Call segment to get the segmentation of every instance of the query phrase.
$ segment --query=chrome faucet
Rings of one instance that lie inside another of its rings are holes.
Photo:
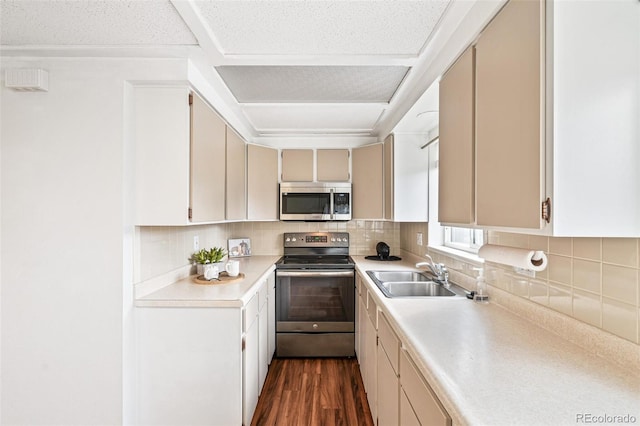
[[[437,278],[440,281],[442,281],[445,288],[449,288],[449,281],[448,283],[449,271],[443,263],[435,263],[430,255],[426,254],[424,256],[430,260],[427,262],[420,262],[415,265],[417,269],[418,268],[423,266],[427,266],[430,270]]]

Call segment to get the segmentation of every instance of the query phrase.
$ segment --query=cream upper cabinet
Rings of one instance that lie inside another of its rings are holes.
[[[544,2],[511,0],[498,14],[481,34],[475,47],[476,55],[476,217],[478,226],[495,226],[538,229],[544,226],[540,212],[546,194],[544,160],[545,153],[544,90]]]
[[[190,106],[190,91],[188,87],[140,86],[133,89],[133,121],[135,153],[135,224],[145,226],[185,225],[195,222],[212,222],[224,220],[225,198],[225,124],[205,102],[197,96],[192,96],[194,105]],[[190,209],[193,216],[189,219]]]
[[[384,187],[383,191],[384,203],[384,219],[390,220],[394,220],[394,135],[390,134],[385,139],[383,143],[384,148],[383,161],[383,183]]]
[[[284,182],[313,182],[313,158],[314,160],[313,150],[309,149],[284,149],[282,152],[282,171],[281,180]]]
[[[276,149],[250,144],[247,148],[247,220],[278,220],[278,152]]]
[[[348,182],[350,179],[349,164],[349,149],[318,149],[316,152],[317,162],[317,181],[324,182]]]
[[[224,122],[207,103],[195,94],[190,94],[191,114],[191,162],[190,185],[190,219],[193,223],[223,221],[225,218],[225,197],[226,163],[225,153],[226,143],[226,126]]]
[[[352,219],[382,219],[384,215],[383,184],[384,173],[383,164],[383,144],[375,144],[352,149],[352,188],[353,208]]]
[[[232,129],[227,126],[226,133],[226,160],[227,164],[226,169],[227,176],[226,183],[226,220],[243,220],[247,218],[246,192],[246,145],[243,139]]]
[[[474,184],[475,180],[474,135],[474,47],[469,47],[443,76],[440,81],[439,90],[439,161],[438,168],[439,174],[438,187],[438,221],[442,223],[471,224],[475,222],[475,213]]]
[[[608,2],[552,2],[511,0],[481,33],[475,46],[475,88],[466,93],[459,94],[466,83],[453,84],[459,74],[470,75],[463,55],[441,80],[440,161],[440,222],[465,224],[474,223],[480,226],[539,232],[556,236],[591,237],[640,237],[640,151],[636,148],[640,135],[640,46],[640,3],[632,1]],[[472,168],[463,164],[470,152],[474,156],[475,220],[466,207],[454,206],[452,200],[468,192],[469,176],[458,182],[453,169],[463,174]],[[476,94],[474,114],[475,148],[455,147],[453,140],[468,140],[468,109],[458,108],[459,117],[451,119],[451,107],[464,96],[466,106],[475,89]],[[458,139],[452,136],[462,131],[464,135]]]

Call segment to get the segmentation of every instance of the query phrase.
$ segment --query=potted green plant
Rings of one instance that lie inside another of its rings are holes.
[[[219,270],[222,271],[222,260],[227,254],[225,249],[221,247],[214,247],[209,249],[202,249],[194,253],[191,258],[192,262],[196,263],[197,269],[197,274],[201,276],[204,272],[204,265],[209,264],[218,264]]]

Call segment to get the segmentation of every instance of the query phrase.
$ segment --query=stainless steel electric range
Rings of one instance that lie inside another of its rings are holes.
[[[349,254],[349,234],[342,232],[313,232],[309,233],[284,233],[284,255],[276,264],[276,357],[349,357],[355,355],[354,345],[355,317],[355,265]]]

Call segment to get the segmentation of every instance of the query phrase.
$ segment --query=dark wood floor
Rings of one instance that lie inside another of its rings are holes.
[[[276,358],[272,361],[251,425],[255,426],[274,425],[342,425],[346,426],[357,425],[374,426],[364,390],[358,364],[355,358],[306,358],[280,359]]]

